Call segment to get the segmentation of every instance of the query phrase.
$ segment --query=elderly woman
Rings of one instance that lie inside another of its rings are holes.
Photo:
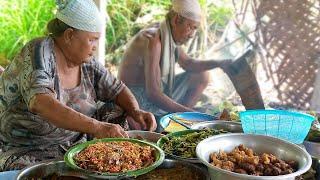
[[[126,115],[130,116],[134,121],[140,123],[145,130],[155,130],[156,124],[154,117],[151,113],[140,110],[135,98],[126,86],[95,60],[93,56],[102,28],[99,12],[92,0],[69,0],[60,5],[55,18],[49,22],[47,28],[50,36],[33,40],[28,43],[24,47],[2,74],[0,80],[0,170],[19,169],[25,166],[42,160],[55,158],[63,156],[65,150],[75,143],[82,142],[87,134],[97,138],[112,137],[128,137],[124,130],[119,124],[126,128]]]

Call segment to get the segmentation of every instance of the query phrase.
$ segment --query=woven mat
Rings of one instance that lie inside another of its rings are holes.
[[[287,104],[299,109],[309,109],[310,103],[314,90],[314,84],[318,68],[316,61],[320,61],[320,0],[242,0],[241,11],[244,11],[245,8],[251,7],[256,17],[257,24],[256,36],[258,40],[257,44],[260,48],[260,52],[262,56],[261,61],[266,72],[268,79],[272,81],[276,90],[278,91],[278,98],[284,106]]]

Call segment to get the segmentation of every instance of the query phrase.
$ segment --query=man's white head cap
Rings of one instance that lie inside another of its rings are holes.
[[[91,0],[57,0],[58,9],[56,14],[56,18],[60,20],[66,24],[74,28],[85,31],[92,32],[101,32],[103,29],[103,24],[102,17],[97,7],[93,1]]]
[[[201,20],[201,10],[200,5],[198,1],[199,0],[172,0],[172,7],[173,11],[174,11],[180,15],[188,19],[190,19],[196,22],[200,22]]]

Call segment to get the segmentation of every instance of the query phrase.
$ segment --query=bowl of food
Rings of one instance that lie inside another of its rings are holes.
[[[168,157],[180,160],[187,162],[196,163],[200,163],[196,155],[196,147],[199,142],[208,137],[221,134],[223,133],[227,133],[228,132],[222,130],[208,129],[205,129],[201,130],[187,130],[171,133],[162,137],[158,140],[157,144],[165,153]]]
[[[90,177],[101,178],[115,179],[119,178],[134,177],[144,174],[156,168],[163,162],[165,155],[163,151],[159,147],[152,143],[135,139],[121,138],[106,138],[104,139],[98,139],[79,144],[74,146],[67,151],[64,157],[66,164],[70,167],[84,173]]]
[[[306,172],[310,169],[312,162],[311,156],[302,148],[292,143],[276,138],[269,136],[248,134],[236,133],[230,133],[207,138],[199,143],[196,149],[197,156],[202,163],[208,167],[208,170],[212,179],[218,180],[222,179],[235,180],[255,179],[256,180],[279,180],[290,179],[294,180],[298,176]]]
[[[242,124],[238,122],[226,121],[213,121],[211,122],[204,122],[195,124],[190,127],[193,129],[203,129],[207,128],[212,129],[221,129],[230,132],[235,133],[239,133],[243,132],[241,125]]]
[[[131,131],[126,131],[126,132],[130,138],[132,138],[140,140],[144,140],[150,142],[155,143],[163,136],[164,136],[163,134],[149,131],[135,130],[129,130]]]
[[[157,179],[157,180],[161,179],[180,180],[190,179],[195,180],[210,180],[210,178],[206,168],[190,163],[172,159],[165,159],[161,165],[156,168],[156,169],[145,174],[137,177],[136,179],[139,180],[153,180]]]
[[[218,119],[214,116],[208,114],[196,112],[178,112],[180,113],[176,113],[168,114],[164,116],[160,119],[158,123],[159,125],[159,130],[157,131],[163,132],[161,131],[172,133],[170,132],[175,132],[185,130],[187,129],[183,126],[173,121],[172,121],[170,117],[173,117],[178,120],[185,124],[190,126],[194,124],[206,121],[213,121]]]
[[[312,162],[313,160],[312,164],[312,168],[315,172],[315,179],[320,179],[320,158],[318,158],[312,157]]]

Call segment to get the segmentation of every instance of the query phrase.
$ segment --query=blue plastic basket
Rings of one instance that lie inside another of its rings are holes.
[[[286,140],[296,144],[302,144],[309,131],[312,123],[316,118],[307,114],[295,112],[280,110],[249,110],[240,113],[240,118],[244,132],[244,133],[249,134],[258,134],[271,136]]]

